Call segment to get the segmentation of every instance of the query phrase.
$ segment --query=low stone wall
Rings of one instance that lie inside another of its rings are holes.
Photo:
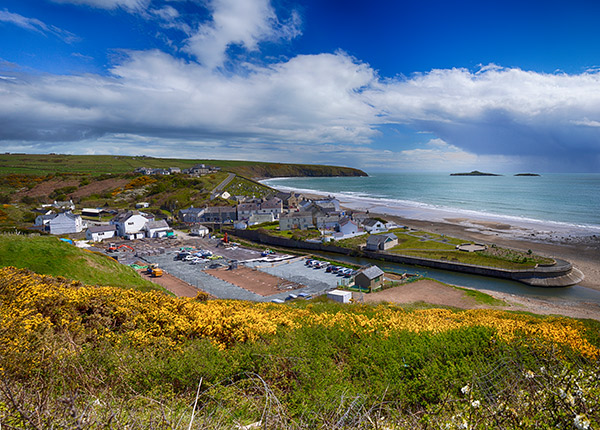
[[[384,252],[363,250],[359,251],[333,245],[300,241],[265,234],[255,230],[231,230],[230,234],[256,242],[276,246],[308,250],[323,251],[387,261],[396,263],[420,266],[491,277],[513,280],[536,286],[558,287],[574,285],[582,281],[584,277],[580,270],[574,269],[570,262],[562,260],[556,260],[556,264],[549,266],[543,266],[522,270],[514,270],[480,266],[448,261],[444,261],[400,255]]]
[[[573,285],[584,280],[581,272],[573,270],[573,266],[569,262],[562,260],[557,260],[557,263],[552,266],[547,266],[521,270],[514,270],[480,266],[448,261],[444,261],[399,255],[388,253],[375,252],[366,250],[362,253],[369,258],[378,259],[403,264],[415,265],[445,270],[479,275],[519,281],[529,285],[542,286],[564,286]]]

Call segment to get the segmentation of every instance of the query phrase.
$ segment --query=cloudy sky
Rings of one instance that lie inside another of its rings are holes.
[[[600,1],[554,1],[311,0],[0,0],[0,152],[140,155],[339,164],[367,170],[424,171],[489,170],[499,172],[600,172]]]

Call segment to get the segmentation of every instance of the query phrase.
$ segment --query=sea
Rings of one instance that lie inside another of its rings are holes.
[[[600,174],[543,174],[539,176],[452,176],[447,173],[369,173],[369,177],[305,177],[269,179],[262,182],[279,190],[295,190],[300,192],[333,195],[345,206],[353,209],[400,216],[411,219],[461,223],[468,223],[474,220],[508,224],[518,229],[525,235],[539,234],[548,239],[564,237],[591,236],[600,236]]]

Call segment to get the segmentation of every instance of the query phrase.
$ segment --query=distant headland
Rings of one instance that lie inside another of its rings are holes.
[[[515,176],[533,176],[537,177],[542,175],[535,173],[519,173],[514,175]]]
[[[451,176],[502,176],[502,175],[491,173],[481,172],[476,170],[474,171],[463,173],[453,173],[449,175]]]

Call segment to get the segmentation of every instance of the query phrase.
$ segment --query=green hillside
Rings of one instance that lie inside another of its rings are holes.
[[[206,164],[222,168],[223,170],[251,178],[258,177],[301,176],[367,176],[364,172],[357,169],[345,167],[317,165],[272,163],[249,161],[240,161],[162,158],[139,156],[84,155],[38,154],[0,154],[0,175],[13,174],[25,174],[40,175],[60,173],[79,173],[96,175],[107,174],[119,174],[131,172],[138,167],[161,168],[177,167],[182,168],[188,168],[198,164]]]
[[[597,375],[600,343],[598,322],[558,317],[544,317],[493,310],[409,309],[391,305],[374,306],[303,300],[281,304],[218,300],[201,301],[110,287],[87,287],[13,268],[0,268],[0,424],[6,429],[290,429],[413,429],[596,429],[600,423],[600,380]]]
[[[55,237],[2,234],[0,238],[0,267],[12,266],[31,270],[35,273],[54,276],[60,276],[68,279],[77,280],[90,285],[109,285],[124,288],[131,288],[146,291],[156,290],[166,291],[161,287],[141,277],[132,268],[123,265],[104,255],[81,249],[62,241]]]

